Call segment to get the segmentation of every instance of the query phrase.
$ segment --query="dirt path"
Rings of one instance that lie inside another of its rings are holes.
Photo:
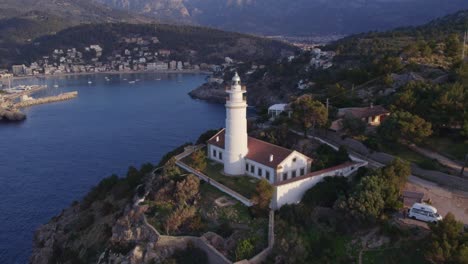
[[[408,147],[418,153],[431,159],[435,159],[436,160],[441,164],[458,172],[460,172],[462,168],[463,165],[459,162],[450,159],[436,152],[423,148],[417,146],[413,144],[412,144]],[[468,177],[468,170],[464,170],[464,176]]]

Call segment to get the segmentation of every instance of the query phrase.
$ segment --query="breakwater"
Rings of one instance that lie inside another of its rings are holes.
[[[72,99],[78,96],[78,92],[76,91],[72,91],[74,92],[69,92],[60,94],[56,96],[45,97],[36,99],[32,99],[19,102],[15,104],[16,109],[17,108],[22,108],[34,105],[43,104],[61,101],[68,100]]]

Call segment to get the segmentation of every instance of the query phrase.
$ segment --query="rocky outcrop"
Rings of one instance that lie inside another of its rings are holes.
[[[293,82],[279,78],[271,77],[266,77],[260,80],[253,81],[249,81],[249,78],[243,77],[242,82],[247,88],[247,99],[249,106],[260,107],[267,107],[273,104],[289,102],[291,96],[297,96],[300,92],[300,91]],[[209,83],[205,83],[188,94],[193,98],[203,100],[214,103],[220,103],[224,104],[226,101],[227,94],[225,90],[225,84]]]
[[[193,98],[198,99],[206,101],[213,103],[224,103],[226,100],[226,92],[223,86],[219,84],[215,83],[205,83],[199,87],[194,90],[193,90],[188,94]]]
[[[26,115],[18,110],[10,109],[0,108],[0,122],[15,122],[22,121],[26,119]]]

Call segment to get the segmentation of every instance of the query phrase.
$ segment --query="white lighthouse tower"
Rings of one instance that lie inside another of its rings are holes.
[[[247,118],[246,117],[247,104],[243,94],[246,93],[245,87],[241,87],[240,78],[237,73],[236,73],[232,80],[231,89],[227,88],[228,95],[225,107],[226,107],[226,118],[225,141],[224,173],[228,175],[241,175],[245,174],[245,158],[248,152]]]

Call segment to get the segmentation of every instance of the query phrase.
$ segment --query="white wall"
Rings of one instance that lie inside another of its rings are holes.
[[[274,183],[275,175],[275,169],[268,167],[264,165],[248,159],[246,159],[246,163],[249,164],[249,169],[250,170],[246,171],[246,175],[252,176],[260,179],[263,178],[267,179],[266,178],[266,172],[267,170],[270,174],[270,178],[269,181],[272,185]],[[262,170],[262,177],[258,176],[258,168],[261,168]],[[252,173],[250,172],[252,164],[255,168],[254,173]]]
[[[307,178],[291,182],[292,183],[282,184],[274,187],[274,192],[271,204],[271,208],[275,210],[286,204],[294,204],[300,202],[304,194],[307,190],[311,188],[326,177],[331,176],[344,176],[346,177],[357,171],[359,168],[367,165],[367,163],[360,163],[358,164],[352,164],[344,168],[339,169],[322,173],[318,172],[318,174]]]
[[[294,151],[291,155],[287,157],[284,161],[280,163],[278,167],[282,167],[281,168],[277,170],[277,172],[276,183],[280,183],[283,179],[283,175],[284,173],[288,173],[288,175],[287,179],[291,179],[292,177],[292,171],[296,171],[296,177],[297,177],[301,176],[300,171],[301,167],[305,169],[305,174],[308,174],[310,171],[310,162],[308,162],[308,157],[296,151]],[[296,161],[292,160],[296,159]]]
[[[207,157],[212,160],[223,163],[224,155],[224,150],[216,146],[209,144],[207,150]],[[213,156],[213,150],[216,150],[216,157]],[[222,153],[222,159],[219,159],[219,153]]]

